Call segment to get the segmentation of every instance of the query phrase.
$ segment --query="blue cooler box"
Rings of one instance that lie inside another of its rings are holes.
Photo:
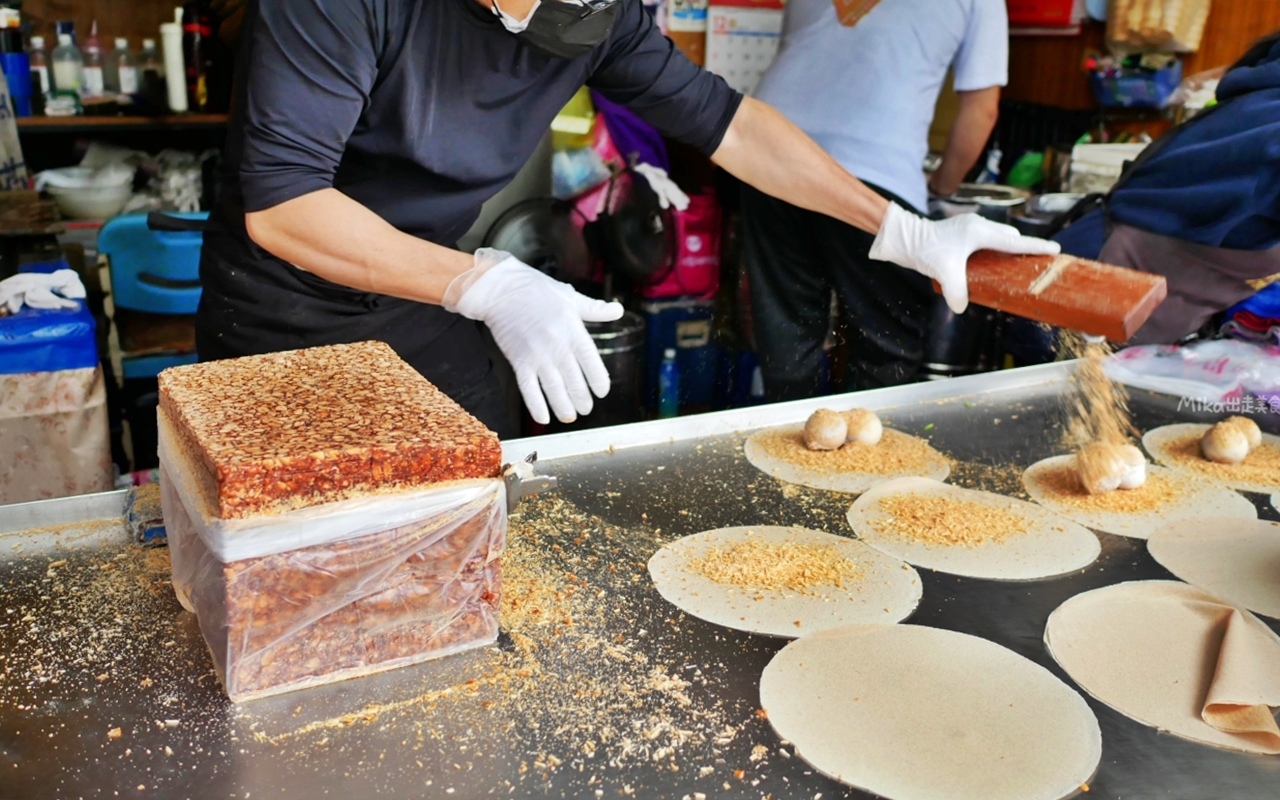
[[[680,406],[710,405],[714,402],[719,349],[712,339],[715,302],[691,297],[647,302],[641,306],[646,320],[646,344],[645,403],[647,408],[656,410],[658,395],[658,376],[664,350],[675,347],[680,378],[679,388]]]

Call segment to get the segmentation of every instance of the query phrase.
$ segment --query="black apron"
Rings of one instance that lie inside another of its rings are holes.
[[[200,360],[206,361],[318,346],[374,340],[383,341],[427,379],[504,438],[513,434],[500,384],[492,366],[480,324],[437,306],[346,288],[289,265],[251,242],[245,232],[232,232],[225,217],[216,213],[204,233],[200,270],[203,292],[196,316],[196,345]]]

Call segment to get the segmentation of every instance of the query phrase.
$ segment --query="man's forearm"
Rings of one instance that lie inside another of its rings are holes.
[[[421,302],[439,304],[451,280],[474,265],[472,256],[400,232],[370,210],[335,189],[321,189],[265,210],[246,214],[246,225],[251,238],[268,252],[300,268],[332,282],[361,291],[388,295]]]
[[[747,97],[742,102],[712,160],[731,174],[763,192],[797,206],[825,214],[871,233],[879,231],[888,202],[849,173],[802,131],[774,109],[763,102]]]
[[[949,133],[942,163],[929,181],[930,190],[939,195],[949,196],[955,193],[966,175],[982,154],[998,119],[1000,87],[958,93],[961,109]]]

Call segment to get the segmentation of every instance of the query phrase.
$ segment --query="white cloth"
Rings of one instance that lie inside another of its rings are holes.
[[[24,305],[42,309],[77,308],[77,300],[86,298],[86,291],[77,274],[68,268],[48,274],[40,273],[24,273],[0,281],[0,305],[11,314],[16,314]]]
[[[896,194],[923,212],[927,203],[927,188],[921,165],[928,151],[928,133],[937,99],[949,67],[955,67],[955,89],[965,92],[1007,84],[1008,28],[1005,0],[883,0],[852,28],[839,24],[832,0],[788,0],[779,53],[754,95],[778,109],[857,177]]]
[[[678,211],[684,211],[689,207],[690,199],[669,176],[664,169],[640,161],[635,166],[633,170],[643,176],[657,196],[662,209],[668,209],[673,207]]]
[[[622,305],[589,298],[576,292],[570,285],[555,280],[502,251],[486,248],[475,251],[475,267],[455,278],[444,293],[443,305],[447,310],[486,324],[515,372],[518,386],[534,422],[549,423],[548,406],[561,422],[571,422],[593,410],[592,392],[599,398],[607,395],[611,381],[595,344],[582,323],[611,321],[622,317]]]
[[[893,262],[937,280],[948,305],[957,314],[962,313],[968,306],[967,262],[970,255],[979,249],[990,249],[1011,253],[1057,255],[1061,248],[1057,242],[1024,236],[1014,227],[997,223],[972,213],[959,215],[942,221],[933,221],[914,214],[891,202],[868,255],[873,259]]]

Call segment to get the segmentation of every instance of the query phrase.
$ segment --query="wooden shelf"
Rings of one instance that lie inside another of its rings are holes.
[[[228,121],[228,114],[194,114],[188,114],[152,117],[124,116],[81,116],[53,117],[43,116],[21,117],[16,120],[19,133],[70,133],[92,130],[165,130],[192,129],[224,127]]]

